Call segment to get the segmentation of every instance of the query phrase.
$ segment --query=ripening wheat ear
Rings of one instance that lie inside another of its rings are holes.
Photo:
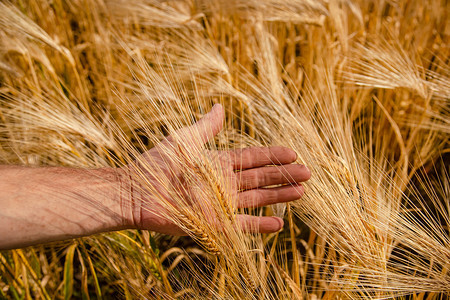
[[[425,71],[416,61],[413,54],[407,52],[393,41],[383,41],[376,44],[372,43],[365,45],[354,45],[349,56],[349,71],[343,76],[347,81],[356,85],[369,87],[386,89],[405,88],[415,92],[424,99],[431,97],[436,97],[440,99],[448,98],[449,84],[449,77],[432,71]]]
[[[2,11],[2,15],[0,18],[0,26],[5,32],[9,33],[22,35],[33,40],[38,41],[47,45],[51,47],[67,57],[70,60],[74,63],[73,57],[68,50],[60,45],[56,42],[43,30],[19,11],[16,7],[4,3],[0,3],[0,10]]]
[[[398,146],[393,148],[382,142],[378,143],[379,150],[387,157],[398,157],[398,163],[403,165],[397,174],[404,180],[398,184],[407,183],[417,170],[425,164],[435,160],[439,152],[446,147],[441,137],[448,131],[448,124],[444,120],[448,114],[448,108],[442,99],[448,93],[445,89],[450,80],[444,69],[438,67],[440,62],[436,63],[436,68],[440,72],[432,72],[434,76],[429,76],[422,65],[421,61],[394,42],[382,41],[376,44],[370,43],[364,46],[357,44],[352,48],[351,55],[348,59],[348,70],[343,72],[343,78],[347,87],[351,85],[362,86],[368,96],[373,95],[362,100],[358,107],[364,107],[357,118],[363,118],[372,101],[377,104],[382,122],[376,122],[376,130],[386,136],[390,135]],[[359,105],[355,101],[354,108]],[[435,83],[440,81],[440,87]],[[365,139],[367,135],[359,137]],[[383,96],[377,96],[379,92]]]
[[[47,165],[58,165],[62,164],[73,166],[97,167],[109,165],[104,150],[116,148],[116,144],[110,133],[100,122],[87,112],[82,110],[71,104],[64,95],[54,95],[54,91],[41,91],[41,95],[30,95],[31,92],[24,93],[10,88],[7,93],[0,92],[1,116],[6,121],[3,127],[0,127],[0,139],[5,146],[21,154],[18,158],[23,164],[42,164],[44,160]],[[97,151],[89,148],[83,143],[87,141],[97,145]]]

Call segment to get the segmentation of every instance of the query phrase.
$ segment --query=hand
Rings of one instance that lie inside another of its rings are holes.
[[[236,203],[231,204],[238,208],[251,207],[259,207],[272,204],[291,201],[299,199],[304,191],[303,186],[299,183],[310,179],[310,172],[304,165],[292,164],[296,159],[296,154],[293,150],[283,147],[255,147],[225,151],[202,150],[203,145],[220,132],[223,126],[224,114],[223,108],[216,104],[209,113],[193,125],[179,130],[174,134],[164,140],[160,144],[141,155],[135,163],[123,169],[123,177],[125,181],[131,178],[131,193],[124,193],[123,203],[132,203],[131,212],[126,216],[128,224],[135,228],[150,230],[173,235],[182,235],[187,234],[166,216],[167,205],[177,206],[177,200],[172,197],[168,189],[175,190],[184,195],[186,199],[182,205],[192,205],[192,209],[198,209],[201,198],[183,178],[183,173],[178,162],[184,159],[183,152],[179,150],[179,141],[188,141],[185,146],[191,148],[189,153],[198,153],[207,160],[219,162],[223,178],[227,178],[230,183],[226,185],[227,192]],[[266,233],[279,231],[283,225],[283,219],[276,217],[262,217],[247,215],[237,215],[236,219],[244,230]],[[145,186],[151,186],[151,191],[146,190]],[[283,185],[278,187],[266,188],[274,185]],[[211,205],[206,203],[201,208]],[[129,178],[126,174],[133,174]]]

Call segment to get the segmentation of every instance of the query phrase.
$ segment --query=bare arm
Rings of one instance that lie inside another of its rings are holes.
[[[122,229],[126,227],[123,221],[119,198],[116,170],[107,168],[93,170],[55,167],[36,168],[16,166],[0,166],[0,249],[8,249],[26,246],[34,244],[83,236],[105,231]]]

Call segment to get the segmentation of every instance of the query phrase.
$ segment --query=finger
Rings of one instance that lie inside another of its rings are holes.
[[[283,219],[276,217],[262,217],[247,215],[236,215],[237,219],[241,228],[244,232],[251,233],[269,233],[276,232],[282,229],[284,224]]]
[[[181,129],[176,131],[168,140],[170,141],[174,139],[180,141],[184,143],[188,146],[197,149],[202,148],[203,145],[210,140],[222,130],[223,126],[224,116],[224,112],[223,107],[219,104],[215,104],[212,108],[210,112],[203,116],[199,121],[192,125]]]
[[[303,165],[293,164],[288,164],[288,165],[264,167],[246,170],[241,172],[236,173],[238,188],[241,189],[251,189],[266,186],[280,184],[292,183],[296,183],[305,181],[309,179],[311,175],[309,169]]]
[[[273,164],[277,165],[291,163],[295,161],[297,157],[297,155],[292,149],[284,147],[278,146],[272,147],[253,147],[241,149],[237,149],[229,152],[229,156],[235,170],[246,169],[265,166],[266,165]]]
[[[304,192],[304,187],[301,185],[290,185],[273,188],[269,188],[255,189],[246,191],[239,193],[237,207],[240,208],[251,208],[264,206],[282,202],[287,202],[296,200],[300,199]]]

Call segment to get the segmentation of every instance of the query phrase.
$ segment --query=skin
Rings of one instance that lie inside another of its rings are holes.
[[[121,168],[81,169],[57,167],[44,167],[0,166],[0,249],[10,249],[90,235],[97,233],[125,229],[144,229],[172,235],[184,235],[183,231],[160,213],[163,207],[160,203],[161,195],[171,201],[169,195],[158,182],[155,174],[141,172],[159,193],[160,197],[152,197],[150,193],[144,193],[136,188],[135,176],[130,176],[140,164],[147,162],[158,165],[158,169],[163,171],[165,176],[173,179],[174,184],[182,184],[177,179],[181,175],[173,163],[175,157],[167,155],[164,150],[176,145],[174,137],[170,136],[155,147],[144,153],[137,159],[138,163]],[[225,177],[231,179],[230,193],[235,194],[236,207],[257,207],[299,199],[305,190],[300,183],[310,178],[310,172],[304,165],[292,164],[296,159],[296,154],[293,150],[283,147],[254,147],[227,151],[207,151],[206,155],[219,158]],[[215,105],[211,111],[195,124],[177,131],[175,136],[188,140],[196,140],[199,148],[222,130],[224,115],[223,107]],[[283,219],[275,217],[262,217],[238,214],[237,219],[245,231],[267,233],[279,231],[283,226]],[[193,194],[188,194],[190,204],[200,200]],[[187,191],[187,187],[179,186]],[[277,187],[267,187],[282,184]]]

